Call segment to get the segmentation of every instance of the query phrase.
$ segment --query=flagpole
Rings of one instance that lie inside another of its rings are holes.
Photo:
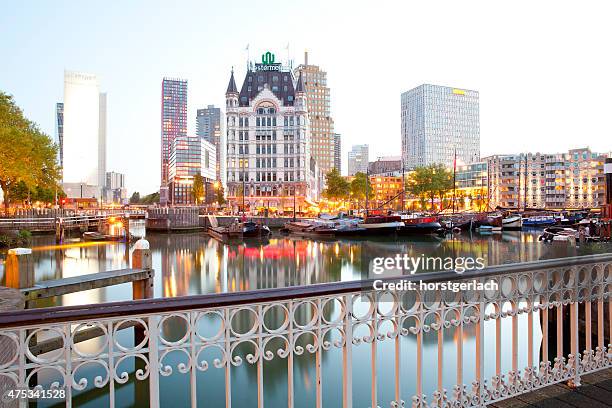
[[[452,204],[453,214],[455,213],[455,209],[456,191],[456,149],[455,147],[454,153],[453,172],[453,202]]]
[[[248,43],[245,49],[247,52],[247,59],[246,63],[247,67],[247,73],[249,70],[250,52],[249,46],[250,46]]]

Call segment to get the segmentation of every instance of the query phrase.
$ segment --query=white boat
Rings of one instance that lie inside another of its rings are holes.
[[[369,232],[375,233],[394,232],[398,231],[405,225],[400,216],[372,216],[366,218],[362,224],[361,222],[358,226],[365,229]]]
[[[502,227],[504,230],[513,229],[521,229],[522,227],[522,217],[519,215],[510,215],[508,216],[503,218],[502,221]]]

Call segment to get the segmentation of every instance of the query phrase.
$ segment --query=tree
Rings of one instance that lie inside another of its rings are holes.
[[[365,200],[366,192],[368,193],[368,198],[373,198],[373,191],[371,187],[371,184],[366,174],[361,172],[357,172],[354,177],[350,184],[350,192],[353,198],[357,201],[358,205],[361,200]]]
[[[442,204],[445,202],[444,198],[449,191],[453,190],[453,177],[452,172],[446,169],[445,165],[438,164],[431,165],[432,173],[433,186],[432,187],[435,193],[440,199],[442,209],[447,206]]]
[[[140,193],[138,192],[134,192],[130,198],[129,201],[130,204],[139,204],[141,199],[140,197]]]
[[[10,189],[19,183],[23,183],[29,191],[34,190],[37,186],[54,190],[59,187],[60,171],[57,161],[57,148],[48,136],[39,130],[38,126],[26,118],[21,110],[15,103],[12,97],[0,91],[0,187],[3,191],[5,207],[8,210],[12,198]]]
[[[147,195],[140,200],[140,203],[148,205],[153,205],[151,204],[159,203],[160,199],[160,195],[159,192],[155,192],[148,195]]]
[[[193,187],[192,185],[192,190],[196,204],[203,202],[204,200],[205,189],[204,184],[204,179],[199,172],[194,176]]]
[[[407,180],[406,187],[407,191],[416,197],[420,198],[422,203],[429,199],[432,212],[434,209],[435,198],[439,197],[442,204],[448,191],[453,189],[452,173],[440,164],[433,164],[428,166],[422,166],[415,168]]]
[[[432,185],[433,187],[433,175],[430,167],[421,166],[415,168],[406,181],[406,190],[412,195],[419,198],[423,209],[425,203],[429,198],[433,210],[434,200]]]
[[[218,185],[216,189],[216,201],[219,206],[221,206],[226,203],[226,201],[224,195],[224,191],[223,184],[222,186],[219,182]]]
[[[345,178],[341,176],[337,168],[332,168],[326,175],[326,188],[323,192],[324,197],[328,199],[335,200],[339,200],[348,199],[351,187],[349,182]]]

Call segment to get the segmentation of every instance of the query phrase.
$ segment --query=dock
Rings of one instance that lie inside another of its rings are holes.
[[[582,384],[580,387],[572,388],[563,383],[549,386],[539,390],[489,405],[492,408],[581,408],[585,407],[594,408],[602,408],[612,406],[612,368],[586,375],[582,379]]]

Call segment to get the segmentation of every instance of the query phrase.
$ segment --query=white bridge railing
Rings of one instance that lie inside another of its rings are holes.
[[[612,255],[593,256],[505,265],[460,275],[444,272],[405,277],[411,280],[496,282],[499,289],[482,292],[434,293],[417,290],[410,292],[379,292],[372,290],[372,282],[350,282],[248,292],[32,310],[0,315],[0,341],[9,355],[0,362],[0,377],[13,388],[33,389],[45,379],[48,387],[65,390],[67,407],[71,407],[73,396],[89,387],[105,389],[112,408],[118,401],[117,388],[129,381],[146,384],[145,400],[138,406],[160,406],[160,380],[176,375],[188,376],[191,406],[198,406],[198,373],[214,369],[222,373],[226,407],[230,407],[236,391],[231,371],[250,364],[257,395],[251,406],[265,407],[264,364],[277,359],[287,361],[281,365],[286,381],[287,407],[294,407],[297,370],[295,360],[309,353],[314,361],[315,380],[311,389],[316,407],[327,406],[322,389],[325,384],[323,355],[337,348],[335,367],[341,367],[341,400],[344,407],[362,406],[466,407],[483,406],[560,382],[571,382],[578,387],[582,375],[612,367],[612,302]],[[79,347],[78,332],[95,327],[100,333],[95,349]],[[370,348],[366,372],[354,373],[355,350],[360,347]],[[368,399],[354,400],[356,375],[368,377]],[[40,344],[50,337],[62,340],[56,349],[40,354]],[[393,364],[380,365],[380,343],[391,342],[384,357],[392,358]],[[393,392],[381,392],[379,378],[391,378]],[[424,339],[437,350],[434,358],[426,357]],[[133,373],[120,367],[125,360],[135,360]],[[96,366],[96,374],[86,373],[85,366]],[[406,364],[414,371],[415,376],[406,377]],[[449,375],[455,385],[445,389]],[[180,361],[169,356],[179,353]],[[403,341],[410,339],[410,348]]]

